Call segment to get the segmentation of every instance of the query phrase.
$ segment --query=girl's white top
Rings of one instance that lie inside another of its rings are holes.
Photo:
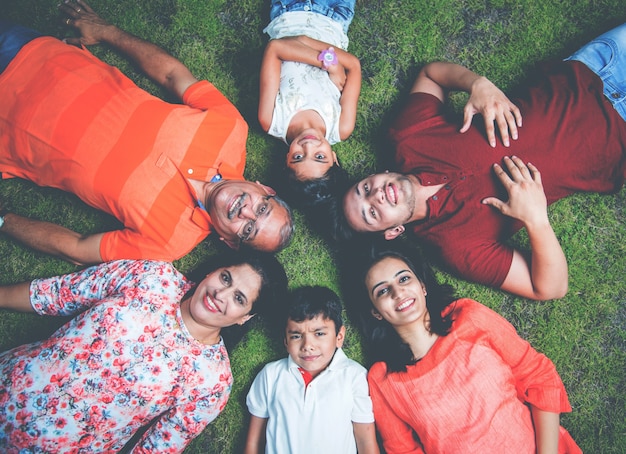
[[[340,99],[341,93],[331,80],[327,72],[321,68],[302,63],[285,61],[281,65],[280,87],[276,97],[272,121],[268,133],[282,140],[287,144],[286,135],[289,124],[294,115],[303,110],[314,110],[321,116],[326,125],[326,132],[325,136],[331,145],[340,142],[339,129],[339,121],[341,113]],[[314,12],[297,11],[284,13],[273,20],[264,30],[273,40],[285,37],[304,35],[314,39],[328,43],[337,48],[346,49],[349,41],[341,26],[332,19]]]

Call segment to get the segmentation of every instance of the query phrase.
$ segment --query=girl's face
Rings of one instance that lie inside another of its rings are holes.
[[[190,299],[189,311],[191,322],[199,329],[219,329],[236,324],[242,324],[251,318],[250,312],[254,303],[259,295],[262,281],[260,276],[249,264],[243,264],[230,267],[219,268],[208,275],[199,283]],[[190,325],[189,330],[193,333]]]
[[[293,171],[296,177],[300,181],[322,178],[332,166],[337,163],[337,158],[335,152],[333,152],[329,143],[326,139],[314,130],[307,130],[302,135],[298,136],[292,141],[286,157],[286,166]]]
[[[398,327],[420,321],[424,322],[427,316],[426,299],[426,291],[422,283],[403,260],[395,257],[387,257],[374,264],[369,270],[365,279],[365,285],[374,308],[371,313],[375,318],[384,319],[393,326]]]

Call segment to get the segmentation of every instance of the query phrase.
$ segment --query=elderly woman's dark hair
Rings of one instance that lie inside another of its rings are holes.
[[[363,335],[367,343],[368,355],[371,363],[382,361],[386,363],[389,372],[405,372],[407,366],[415,363],[416,361],[409,347],[386,320],[377,320],[372,314],[373,307],[368,290],[365,286],[365,278],[369,270],[376,264],[385,258],[392,257],[402,260],[422,283],[427,290],[426,305],[430,317],[429,330],[437,335],[445,336],[449,333],[452,323],[452,314],[442,316],[441,312],[456,299],[453,288],[446,284],[439,284],[433,270],[419,250],[400,240],[389,241],[379,240],[363,246],[360,254],[353,252],[350,259],[356,268],[350,275],[346,282],[353,291],[346,298],[353,316],[357,318]]]
[[[222,267],[229,267],[247,264],[252,267],[261,278],[261,286],[258,297],[253,303],[250,313],[256,315],[251,321],[257,321],[261,318],[270,318],[275,317],[279,303],[284,300],[287,290],[287,277],[283,267],[273,254],[246,249],[239,251],[224,251],[209,258],[187,275],[188,279],[195,283],[199,283],[208,274]],[[235,325],[221,329],[220,333],[228,349],[234,348],[253,325],[250,321],[241,325]],[[195,286],[189,291],[189,295],[195,291]]]

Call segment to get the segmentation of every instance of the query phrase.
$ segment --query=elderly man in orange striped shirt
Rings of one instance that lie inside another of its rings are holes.
[[[248,126],[236,108],[209,82],[197,80],[186,66],[157,46],[132,35],[103,20],[82,0],[67,0],[60,7],[67,25],[77,28],[81,36],[62,41],[19,26],[0,22],[0,171],[3,178],[20,177],[42,186],[55,187],[74,193],[85,202],[114,216],[123,223],[124,229],[85,236],[58,225],[23,217],[0,209],[0,231],[32,248],[81,264],[95,263],[122,258],[172,260],[183,257],[213,230],[232,249],[243,245],[270,252],[280,250],[289,243],[294,228],[290,210],[268,186],[244,180],[245,150]],[[105,43],[127,56],[149,76],[176,95],[184,104],[169,104],[139,88],[118,70],[93,56],[83,46]]]

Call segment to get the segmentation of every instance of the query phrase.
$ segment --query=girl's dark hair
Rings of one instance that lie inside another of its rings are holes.
[[[340,299],[335,292],[328,288],[320,286],[304,286],[296,289],[292,291],[288,298],[288,306],[286,310],[285,322],[290,319],[296,322],[302,322],[306,320],[310,320],[318,316],[333,321],[337,335],[343,325],[342,310],[342,304]]]
[[[388,241],[380,240],[363,246],[364,250],[358,257],[352,256],[351,261],[355,264],[359,264],[356,271],[351,274],[352,283],[350,287],[354,290],[349,298],[352,311],[354,315],[358,320],[363,335],[367,342],[371,362],[385,361],[389,372],[405,372],[407,366],[416,362],[410,347],[402,340],[394,328],[387,321],[374,318],[371,311],[374,307],[371,301],[368,290],[365,286],[365,278],[369,270],[376,264],[385,258],[392,257],[402,260],[422,283],[427,290],[426,305],[430,319],[429,324],[429,331],[441,336],[446,336],[449,332],[453,321],[451,312],[442,317],[442,311],[456,299],[453,288],[446,284],[441,284],[437,281],[433,269],[419,251],[400,240]]]
[[[273,254],[246,249],[237,252],[229,250],[212,256],[187,275],[188,279],[197,284],[207,275],[220,268],[236,266],[247,264],[261,277],[261,284],[258,297],[253,303],[250,313],[256,315],[252,320],[241,325],[234,325],[222,329],[220,333],[228,349],[234,348],[251,327],[251,321],[256,321],[260,318],[269,317],[275,314],[279,302],[284,300],[287,290],[287,277],[283,267]],[[192,295],[195,290],[195,285],[186,296]]]
[[[302,209],[312,208],[327,203],[329,199],[334,197],[345,188],[349,179],[347,172],[336,164],[333,164],[321,178],[304,180],[302,181],[296,178],[295,172],[287,167],[285,170],[287,177],[285,183],[285,197],[289,197],[289,202],[295,206]]]

